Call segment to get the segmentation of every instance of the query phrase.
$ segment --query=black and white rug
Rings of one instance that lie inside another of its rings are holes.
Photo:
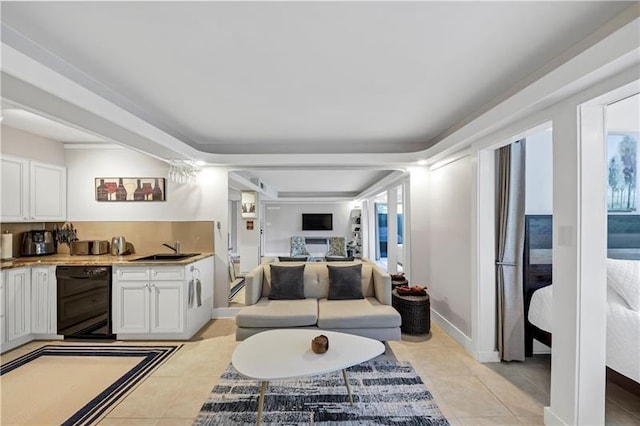
[[[62,360],[69,359],[69,365],[58,363],[58,368],[69,368],[69,374],[74,375],[73,357],[127,357],[134,358],[139,361],[133,363],[131,368],[84,406],[80,407],[72,416],[62,423],[63,426],[75,426],[95,424],[131,391],[158,367],[172,356],[183,345],[118,345],[110,344],[104,345],[97,344],[93,345],[46,345],[0,366],[0,376],[10,373],[31,362],[40,358],[54,357]],[[68,400],[66,404],[72,404]]]
[[[236,284],[231,287],[228,299],[230,301],[244,288],[245,284],[245,278],[240,278]]]
[[[345,425],[450,425],[434,401],[431,394],[409,362],[385,361],[370,361],[347,369],[354,405],[350,405],[341,372],[292,380],[270,382],[265,395],[263,424],[282,425],[304,424]],[[255,424],[257,415],[257,404],[260,382],[242,377],[230,365],[221,377],[220,381],[203,405],[194,425],[222,425]]]

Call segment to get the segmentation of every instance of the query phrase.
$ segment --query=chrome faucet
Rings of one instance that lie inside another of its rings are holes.
[[[162,243],[162,245],[167,247],[174,251],[175,254],[180,254],[180,242],[178,241],[176,241],[172,247],[171,245],[164,243]]]

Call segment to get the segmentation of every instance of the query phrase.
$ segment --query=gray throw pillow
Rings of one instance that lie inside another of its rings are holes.
[[[344,267],[327,265],[329,278],[329,285],[328,300],[339,300],[362,299],[364,298],[362,288],[361,278],[362,276],[362,264]]]
[[[271,288],[269,298],[271,300],[286,300],[305,299],[304,292],[304,283],[303,281],[305,265],[295,266],[284,266],[270,265],[271,275]]]

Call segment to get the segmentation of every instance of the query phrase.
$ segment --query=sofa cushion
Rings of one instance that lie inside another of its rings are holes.
[[[272,300],[284,300],[305,299],[304,290],[303,277],[305,265],[293,266],[289,266],[269,265],[271,273],[271,291],[268,298]]]
[[[327,298],[329,287],[329,279],[327,266],[327,262],[302,262],[298,263],[294,262],[285,262],[281,263],[274,263],[284,266],[292,266],[305,264],[304,277],[304,292],[306,298]],[[334,265],[346,266],[355,265],[362,265],[362,282],[363,296],[368,297],[375,296],[373,274],[373,264],[368,262],[362,262],[358,260],[353,262],[342,262]],[[263,273],[262,287],[261,296],[269,296],[271,289],[271,278],[270,269],[267,264],[261,265]]]
[[[328,300],[335,300],[364,299],[362,288],[362,264],[350,266],[335,266],[327,265],[329,278],[329,283]]]
[[[288,256],[278,256],[278,261],[281,262],[306,262],[308,258],[308,256],[296,256],[292,257]]]
[[[270,300],[263,296],[256,304],[245,307],[236,315],[235,319],[237,327],[292,327],[316,325],[318,317],[318,304],[317,299],[283,300]]]
[[[345,300],[334,300],[320,299],[318,302],[318,327],[324,329],[370,328],[399,327],[401,324],[401,316],[392,306],[380,304],[374,297],[368,297],[363,299]]]
[[[324,260],[327,262],[351,262],[355,261],[353,256],[349,257],[335,256],[325,256]]]

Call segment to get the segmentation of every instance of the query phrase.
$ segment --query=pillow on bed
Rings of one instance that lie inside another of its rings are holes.
[[[611,288],[625,301],[630,308],[636,311],[640,311],[640,260],[607,259],[607,285]]]

